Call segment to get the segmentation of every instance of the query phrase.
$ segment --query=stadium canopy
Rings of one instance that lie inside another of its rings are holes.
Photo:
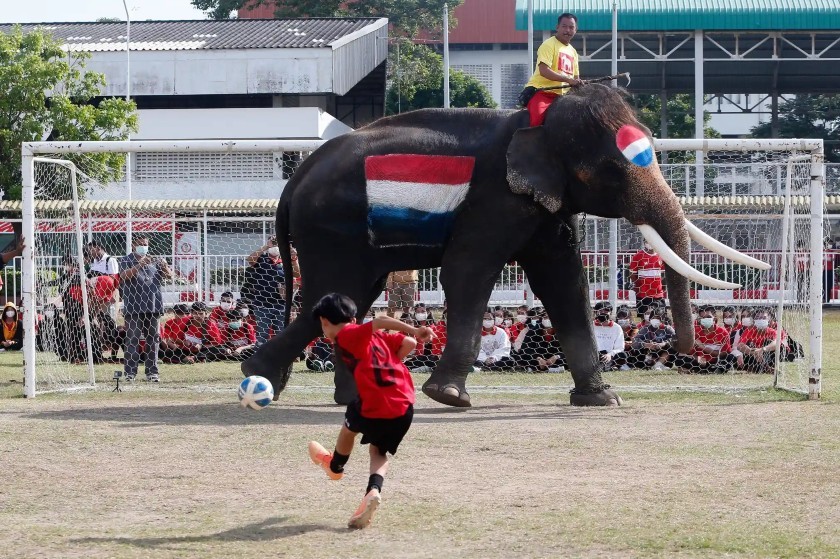
[[[700,85],[705,94],[749,93],[773,95],[840,92],[840,0],[707,0],[703,2],[683,0],[658,0],[638,1],[618,0],[617,5],[618,51],[619,71],[630,71],[633,79],[631,90],[641,92],[693,92]],[[534,29],[549,34],[555,29],[558,15],[565,11],[574,12],[579,18],[579,33],[575,41],[587,75],[607,75],[610,70],[612,39],[611,34],[612,4],[611,0],[531,0],[533,4]],[[528,0],[516,0],[516,29],[528,30]]]

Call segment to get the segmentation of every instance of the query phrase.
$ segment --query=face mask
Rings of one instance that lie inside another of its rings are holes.
[[[649,321],[650,319],[650,314],[645,314],[643,315],[644,321]]]
[[[147,245],[139,245],[135,247],[135,252],[138,256],[142,257],[147,255],[149,248]]]
[[[18,312],[11,310],[5,312],[5,316],[11,318],[16,316]]]
[[[489,329],[493,327],[495,323],[494,322],[493,320],[484,320],[482,324],[485,329]]]
[[[628,326],[630,323],[629,319],[618,319],[618,324],[623,327]]]
[[[517,321],[521,324],[522,324],[526,323],[527,319],[527,315],[517,315]]]
[[[661,320],[657,319],[651,319],[650,321],[650,325],[654,328],[658,328],[661,324]]]
[[[714,318],[705,317],[700,319],[700,323],[703,328],[710,328],[712,327],[714,323]]]
[[[755,321],[755,325],[757,328],[762,330],[767,328],[769,324],[769,320],[767,319],[756,319]]]
[[[249,310],[247,309],[241,309],[240,311],[240,315],[243,317],[247,317],[249,314]]]
[[[533,327],[537,327],[539,324],[538,320],[535,319],[530,321],[530,325]]]
[[[428,313],[417,313],[415,316],[416,320],[421,321],[423,321],[427,320],[428,315],[426,314]]]
[[[724,318],[723,321],[725,325],[730,326],[734,325],[735,323],[735,318],[729,317],[731,318]]]
[[[503,322],[504,326],[509,327],[512,325],[512,320],[510,319],[505,319]]]
[[[644,250],[649,253],[653,252],[653,250],[652,246],[646,243],[644,245]]]
[[[236,322],[231,322],[229,323],[229,327],[233,330],[238,330],[240,327],[241,329],[242,323],[239,321],[234,321]]]
[[[373,318],[372,318],[368,316],[363,319],[363,324],[368,324],[366,323],[372,322]]]
[[[692,313],[691,315],[693,323],[695,321],[697,321],[698,315],[696,313]]]
[[[232,306],[232,304],[228,302],[221,302],[220,305],[221,309],[226,311],[230,309]]]
[[[494,317],[494,322],[497,326],[502,324],[503,322],[503,318],[501,317]]]
[[[50,319],[54,318],[55,314],[55,311],[45,311],[45,317]]]
[[[599,322],[608,322],[609,320],[609,315],[597,315],[596,318]]]
[[[753,324],[753,319],[749,317],[744,317],[741,322],[743,326],[748,327],[752,326]]]
[[[551,320],[547,319],[544,319],[542,322],[542,326],[545,328],[551,328],[552,326]]]
[[[276,258],[280,255],[280,251],[279,247],[270,247],[267,252],[272,258]]]

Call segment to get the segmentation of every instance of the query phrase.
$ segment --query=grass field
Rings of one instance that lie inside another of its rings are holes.
[[[279,401],[260,413],[242,410],[235,401],[234,389],[239,377],[235,365],[168,367],[159,386],[140,382],[121,393],[110,392],[113,365],[97,369],[101,382],[98,390],[42,395],[33,400],[22,399],[20,356],[0,356],[0,456],[4,478],[0,484],[1,556],[18,557],[384,557],[840,557],[840,356],[840,313],[826,313],[822,401],[810,402],[764,387],[747,390],[624,391],[625,405],[617,409],[581,409],[568,406],[569,375],[477,374],[470,376],[474,407],[466,411],[444,408],[419,395],[415,420],[386,480],[381,508],[371,529],[352,533],[343,527],[362,495],[367,479],[367,455],[357,450],[342,481],[332,482],[307,460],[306,442],[315,438],[331,448],[344,410],[332,404],[329,375],[297,372]],[[645,385],[644,372],[616,384]],[[769,379],[742,377],[736,383],[766,385]]]

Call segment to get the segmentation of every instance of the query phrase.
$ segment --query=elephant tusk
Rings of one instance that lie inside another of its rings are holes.
[[[690,280],[709,287],[717,289],[736,289],[741,286],[738,284],[727,282],[713,278],[697,270],[687,263],[671,249],[654,228],[648,225],[637,225],[643,236],[659,254],[663,261],[676,272]]]
[[[772,265],[744,254],[732,248],[721,243],[700,229],[688,220],[685,220],[685,225],[688,231],[689,236],[697,243],[715,253],[728,259],[741,264],[762,270],[769,270]]]

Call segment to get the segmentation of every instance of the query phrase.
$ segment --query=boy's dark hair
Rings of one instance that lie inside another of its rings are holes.
[[[227,292],[223,292],[220,296],[220,300],[222,298],[229,298],[233,299],[234,297],[233,293],[230,291],[225,291]]]
[[[728,312],[735,314],[736,310],[734,306],[725,306],[722,311],[723,312],[725,313]]]
[[[578,23],[578,19],[577,16],[572,13],[567,12],[563,12],[558,18],[557,23],[559,25],[563,18],[569,18],[575,21],[576,25]]]
[[[194,312],[205,312],[208,310],[207,306],[204,302],[200,301],[196,301],[198,302],[194,302],[191,306],[191,311]]]
[[[239,312],[235,310],[231,310],[226,313],[226,318],[230,320],[231,321],[240,321],[242,318],[239,313]]]
[[[173,310],[175,314],[184,316],[190,314],[190,307],[186,304],[181,303],[174,305]]]
[[[703,305],[699,307],[698,313],[706,312],[710,312],[714,315],[716,311],[715,307],[712,305]]]
[[[613,308],[611,303],[608,301],[600,301],[595,303],[594,310],[598,311],[602,310],[611,312]]]
[[[338,293],[331,293],[321,298],[312,310],[312,317],[317,320],[322,317],[334,325],[349,323],[357,315],[357,307],[353,300],[346,296]]]
[[[630,315],[628,309],[623,308],[619,308],[619,309],[616,313],[616,318],[629,318]]]

